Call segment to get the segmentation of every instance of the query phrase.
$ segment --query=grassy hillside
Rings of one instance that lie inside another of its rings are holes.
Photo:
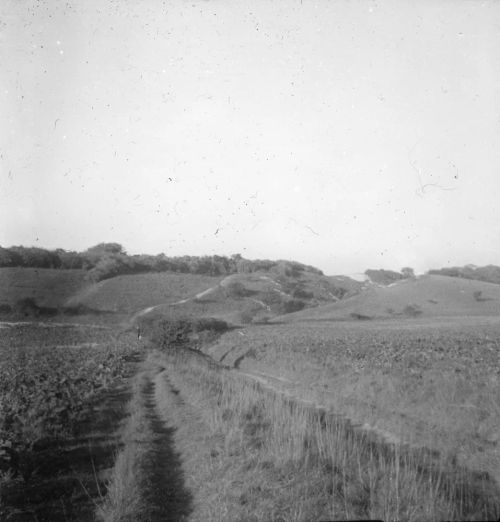
[[[12,306],[22,299],[31,298],[35,300],[37,305],[56,308],[65,304],[68,298],[85,288],[88,284],[85,280],[85,270],[46,269],[41,268],[0,268],[0,304],[7,304]]]
[[[173,304],[172,300],[166,304],[157,306],[147,313],[162,316],[177,317],[181,316],[214,317],[235,324],[266,321],[278,315],[338,301],[347,291],[335,284],[326,276],[308,272],[292,275],[273,272],[256,272],[247,274],[234,274],[219,280],[214,279],[212,287],[200,292],[192,292],[190,297]]]
[[[500,286],[491,283],[432,275],[428,275],[413,279],[402,280],[387,287],[372,286],[359,294],[339,302],[281,317],[277,320],[284,321],[363,319],[422,316],[427,317],[452,316],[483,316],[500,315]]]
[[[343,275],[338,275],[336,276],[326,276],[330,283],[337,287],[342,288],[345,292],[344,298],[353,296],[359,293],[371,285],[370,281],[365,281],[357,280],[351,277]]]
[[[264,271],[234,274],[227,277],[177,273],[149,273],[118,276],[95,283],[88,282],[85,270],[76,270],[21,268],[0,268],[0,304],[15,305],[20,299],[33,298],[37,305],[55,308],[65,306],[76,307],[80,306],[88,309],[136,314],[147,308],[155,307],[156,314],[171,315],[175,304],[175,315],[215,316],[237,323],[266,320],[275,316],[336,301],[345,295],[351,295],[353,290],[344,279],[332,279],[315,272],[301,271],[290,273],[286,270]]]
[[[80,304],[93,309],[131,313],[137,312],[147,307],[165,303],[172,303],[192,296],[218,284],[221,278],[202,275],[162,273],[143,274],[119,276],[91,285],[72,297],[67,303],[72,306]]]

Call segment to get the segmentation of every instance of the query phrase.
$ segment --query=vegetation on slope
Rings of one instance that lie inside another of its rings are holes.
[[[289,322],[300,321],[362,319],[449,316],[494,316],[500,314],[500,286],[491,283],[433,275],[426,275],[413,279],[402,280],[391,286],[371,286],[364,291],[348,299],[277,318],[275,320]]]
[[[334,284],[331,279],[321,275],[300,272],[296,275],[288,275],[272,272],[257,272],[231,275],[219,280],[215,280],[216,284],[198,292],[194,291],[183,299],[162,299],[165,304],[154,306],[147,311],[147,315],[166,318],[199,317],[214,317],[235,324],[246,324],[252,322],[264,322],[275,316],[300,310],[339,300],[346,292],[342,286]],[[99,286],[113,285],[120,278],[116,278],[106,282],[100,282]],[[177,276],[192,281],[195,276]],[[162,277],[174,277],[165,275]]]

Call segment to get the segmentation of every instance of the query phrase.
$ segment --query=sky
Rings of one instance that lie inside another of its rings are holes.
[[[500,2],[448,0],[411,1],[241,0],[1,0],[0,13],[0,244],[81,250],[104,241],[120,242],[129,253],[180,255],[240,254],[248,258],[292,259],[321,268],[326,274],[355,273],[370,268],[398,269],[409,265],[419,272],[444,266],[500,263]]]

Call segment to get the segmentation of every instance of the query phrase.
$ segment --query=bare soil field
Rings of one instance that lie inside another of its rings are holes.
[[[117,433],[130,393],[127,383],[136,365],[137,343],[129,334],[118,336],[108,329],[69,325],[55,327],[50,325],[23,324],[5,326],[0,332],[0,520],[18,521],[33,520],[94,520],[96,505],[105,493],[109,470],[113,466],[115,454],[120,443]]]

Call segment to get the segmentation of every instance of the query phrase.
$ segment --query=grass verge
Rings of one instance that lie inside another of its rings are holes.
[[[198,486],[197,496],[210,506],[210,519],[253,521],[274,520],[299,521],[364,518],[390,520],[497,520],[500,514],[500,504],[485,475],[472,475],[463,468],[435,459],[431,452],[407,450],[399,446],[384,445],[353,429],[348,423],[323,411],[308,407],[263,389],[256,383],[243,381],[239,376],[210,365],[200,356],[179,351],[162,355],[172,384],[181,396],[197,406],[209,433],[220,441],[212,468],[212,479]],[[208,470],[198,470],[207,476]]]
[[[122,438],[123,447],[116,456],[115,463],[107,488],[107,494],[102,504],[98,507],[96,515],[98,520],[105,522],[129,522],[144,520],[143,516],[145,508],[143,491],[145,480],[143,463],[152,446],[153,433],[147,417],[147,409],[144,391],[148,383],[147,371],[140,371],[133,380],[133,395],[128,407],[129,413],[123,433]]]

